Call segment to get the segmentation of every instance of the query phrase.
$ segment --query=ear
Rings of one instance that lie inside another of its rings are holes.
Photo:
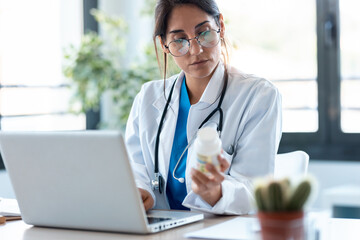
[[[223,16],[220,12],[219,19],[221,32],[220,30],[220,37],[223,38],[225,37],[225,25],[223,17]]]
[[[158,39],[160,43],[162,49],[164,53],[169,53],[168,47],[167,49],[165,46],[165,44],[162,39],[161,36],[158,36]]]

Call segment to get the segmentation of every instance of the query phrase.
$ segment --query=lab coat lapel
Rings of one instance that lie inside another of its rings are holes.
[[[217,106],[224,82],[223,80],[224,76],[224,66],[222,62],[220,62],[215,71],[198,103],[192,106],[191,107],[189,114],[187,130],[188,142],[189,142],[195,138],[199,127],[202,122]],[[188,193],[191,189],[191,178],[190,176],[191,168],[196,168],[196,154],[194,150],[194,143],[193,141],[188,150],[188,156],[186,166],[186,185]],[[218,112],[202,127],[209,127],[217,129],[218,121]],[[225,108],[222,106],[223,110]]]
[[[167,80],[166,81],[165,96],[163,95],[165,94],[161,93],[158,98],[154,101],[153,106],[158,110],[158,114],[156,119],[157,125],[158,126],[159,126],[162,114],[166,104],[167,99],[166,98],[168,97],[172,86],[175,80],[180,79],[182,80],[183,76],[184,78],[184,74],[182,71],[180,74],[172,77]],[[171,106],[174,101],[175,95],[176,95],[180,94],[176,91],[177,86],[175,86],[175,87],[172,98],[170,104]],[[172,111],[171,110],[171,108],[169,106],[168,112]],[[180,82],[178,80],[176,85]]]
[[[180,89],[184,74],[180,72],[180,74],[175,85],[170,103],[164,120],[160,136],[159,149],[159,171],[164,178],[166,184],[168,175],[169,164],[176,125],[178,115],[179,103],[179,97]],[[158,111],[158,115],[156,119],[157,125],[158,126],[160,125],[161,117],[163,113],[166,103],[163,94],[154,102],[154,106]],[[173,78],[169,83],[167,87],[165,92],[167,98],[169,95],[169,93],[172,86],[173,82],[176,78]]]

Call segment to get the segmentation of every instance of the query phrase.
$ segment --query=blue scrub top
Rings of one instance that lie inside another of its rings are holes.
[[[191,106],[184,78],[180,91],[179,109],[178,116],[175,133],[170,160],[169,168],[166,191],[167,196],[169,204],[171,209],[186,210],[190,209],[185,207],[181,204],[187,194],[186,185],[186,181],[183,183],[181,183],[177,180],[173,178],[173,171],[181,155],[188,144],[187,139],[187,122],[189,110]],[[186,150],[176,169],[175,174],[177,178],[185,178],[185,173],[187,157],[187,150]]]

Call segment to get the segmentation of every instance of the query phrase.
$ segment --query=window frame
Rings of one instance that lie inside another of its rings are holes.
[[[340,44],[340,13],[338,0],[316,0],[317,24],[317,49],[318,75],[317,79],[318,83],[318,104],[319,128],[317,132],[313,133],[283,133],[279,149],[279,153],[293,151],[299,149],[306,151],[310,156],[311,159],[324,160],[339,160],[360,161],[360,133],[344,133],[341,129],[341,91]],[[325,26],[331,26],[332,23],[332,27],[325,31]]]
[[[85,34],[88,31],[92,31],[98,33],[99,31],[99,27],[98,23],[92,15],[90,14],[90,10],[94,8],[98,8],[98,0],[83,0],[83,21],[84,19],[83,29]],[[86,129],[89,130],[93,130],[98,129],[98,126],[100,122],[100,110],[101,106],[99,106],[96,111],[92,110],[92,109],[87,111],[86,114]]]

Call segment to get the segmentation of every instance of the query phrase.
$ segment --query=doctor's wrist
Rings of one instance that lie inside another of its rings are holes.
[[[210,191],[205,192],[207,193],[199,194],[201,198],[211,206],[213,207],[222,197],[222,188],[220,183],[219,185],[215,186]]]

